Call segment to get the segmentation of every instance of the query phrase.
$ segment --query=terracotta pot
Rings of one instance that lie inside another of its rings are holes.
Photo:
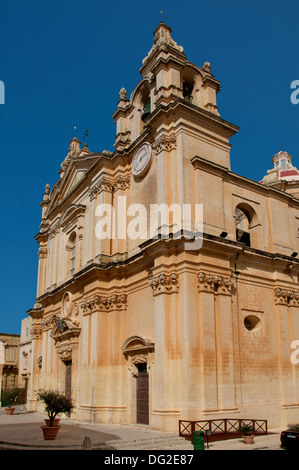
[[[252,444],[253,444],[254,440],[254,435],[246,435],[248,436],[243,436],[244,440],[244,443],[249,445]]]
[[[43,432],[44,440],[55,440],[55,439],[60,428],[60,426],[55,426],[49,427],[51,426],[41,426],[41,428]]]
[[[60,418],[55,418],[53,421],[53,426],[59,426]],[[44,419],[45,422],[48,427],[50,426],[50,419]]]
[[[5,408],[6,414],[9,415],[13,415],[14,413],[15,408],[11,407],[9,408]]]

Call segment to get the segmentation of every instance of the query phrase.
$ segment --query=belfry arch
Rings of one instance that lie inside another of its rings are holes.
[[[256,211],[247,203],[240,203],[236,206],[234,215],[235,217],[236,240],[243,243],[247,246],[255,248],[259,248],[261,243],[260,236],[260,225]]]

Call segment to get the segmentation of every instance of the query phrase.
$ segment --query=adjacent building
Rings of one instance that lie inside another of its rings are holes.
[[[114,117],[116,125],[115,151],[95,153],[75,137],[71,140],[67,156],[60,165],[58,182],[51,188],[47,184],[41,205],[42,217],[36,240],[39,246],[39,266],[36,304],[28,312],[32,320],[32,335],[28,408],[38,409],[35,393],[39,388],[59,389],[66,392],[74,401],[74,417],[91,422],[148,424],[151,428],[177,432],[179,419],[207,419],[236,417],[267,420],[271,428],[298,421],[299,403],[299,368],[291,359],[293,341],[299,339],[298,233],[299,221],[298,178],[287,154],[275,156],[273,171],[259,183],[232,172],[230,161],[231,140],[239,127],[221,117],[216,98],[222,84],[214,77],[209,61],[200,66],[189,62],[183,48],[175,42],[167,25],[161,22],[154,33],[154,44],[140,67],[141,80],[130,95],[122,87]]]
[[[18,378],[19,356],[19,351],[20,335],[14,334],[0,333],[0,399],[1,397],[1,392],[9,389],[18,387]]]
[[[29,384],[30,379],[31,363],[31,340],[32,318],[29,316],[22,320],[21,325],[21,330],[19,350],[19,387],[22,391],[22,397],[25,404],[27,401],[27,395]]]

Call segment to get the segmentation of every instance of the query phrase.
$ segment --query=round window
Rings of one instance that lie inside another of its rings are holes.
[[[251,331],[258,327],[260,324],[260,318],[254,315],[249,315],[245,317],[244,321],[244,325],[247,330]]]

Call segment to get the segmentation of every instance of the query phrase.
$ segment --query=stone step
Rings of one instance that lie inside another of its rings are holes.
[[[109,449],[122,450],[149,450],[170,449],[174,447],[179,448],[180,445],[182,448],[191,448],[191,444],[183,438],[179,437],[162,437],[157,438],[153,438],[139,439],[127,441],[121,440],[111,440],[105,442],[105,448]],[[103,445],[98,446],[102,449],[104,449]]]

